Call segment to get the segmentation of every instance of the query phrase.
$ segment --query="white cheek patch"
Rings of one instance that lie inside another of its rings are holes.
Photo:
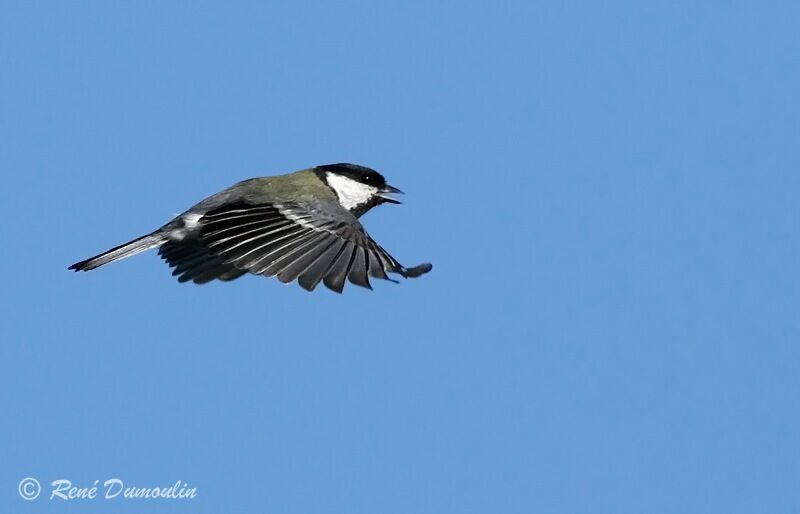
[[[327,182],[337,194],[340,204],[347,209],[353,209],[358,206],[367,203],[379,190],[375,187],[366,185],[352,179],[329,172],[326,175]]]

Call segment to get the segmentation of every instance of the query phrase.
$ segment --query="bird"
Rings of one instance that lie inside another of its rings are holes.
[[[317,166],[282,175],[252,178],[238,183],[201,201],[155,231],[69,266],[70,271],[87,271],[156,248],[179,281],[204,284],[213,280],[230,281],[247,274],[276,277],[283,283],[297,282],[304,290],[313,291],[321,282],[330,290],[341,293],[347,280],[354,285],[372,289],[369,277],[397,282],[389,273],[406,278],[416,278],[431,271],[432,265],[428,262],[407,269],[370,237],[358,219],[375,206],[385,203],[401,204],[394,196],[404,192],[386,183],[385,177],[373,169],[352,163],[337,163]]]

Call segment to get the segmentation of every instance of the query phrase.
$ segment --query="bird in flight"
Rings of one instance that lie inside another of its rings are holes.
[[[384,203],[401,203],[392,196],[403,192],[387,184],[383,176],[373,169],[349,163],[339,163],[319,166],[284,175],[245,180],[205,199],[151,233],[70,266],[71,271],[88,271],[153,248],[159,248],[159,254],[169,265],[180,282],[206,283],[215,279],[231,281],[247,273],[276,277],[283,283],[295,281],[310,292],[321,282],[331,290],[342,293],[346,279],[355,285],[371,288],[369,277],[390,280],[389,272],[407,278],[417,277],[431,271],[432,265],[428,263],[409,268],[403,266],[371,238],[359,221],[359,217],[375,206]]]

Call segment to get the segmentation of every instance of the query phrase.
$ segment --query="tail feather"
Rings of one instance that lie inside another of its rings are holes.
[[[78,271],[88,271],[114,261],[119,260],[162,245],[166,240],[163,234],[155,232],[136,239],[95,256],[71,265],[68,269]]]

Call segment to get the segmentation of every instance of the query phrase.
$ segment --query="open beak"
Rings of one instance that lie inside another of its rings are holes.
[[[401,190],[392,186],[387,184],[383,188],[378,191],[377,196],[381,198],[386,202],[396,204],[401,204],[402,202],[389,195],[396,194],[405,194]]]

